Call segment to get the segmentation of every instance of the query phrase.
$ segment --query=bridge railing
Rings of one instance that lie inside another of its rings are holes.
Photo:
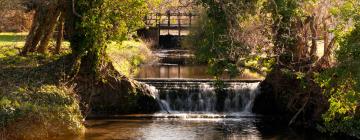
[[[186,30],[190,28],[191,27],[198,16],[197,14],[191,13],[149,13],[145,18],[145,20],[146,26],[151,27],[156,27],[160,29],[160,30],[164,29],[171,30]]]

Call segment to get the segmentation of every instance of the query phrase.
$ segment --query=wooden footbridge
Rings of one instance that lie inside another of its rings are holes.
[[[182,35],[181,32],[183,30],[188,30],[190,29],[192,25],[194,20],[198,15],[194,13],[174,13],[169,12],[165,13],[155,13],[150,14],[145,17],[145,23],[147,28],[151,27],[156,28],[160,31],[163,30],[167,30],[170,35],[169,30],[173,30],[177,31],[178,34],[176,35],[180,36]]]
[[[145,23],[145,28],[138,31],[138,33],[141,37],[150,42],[153,43],[153,46],[162,48],[166,48],[179,47],[181,38],[184,36],[188,35],[189,31],[196,20],[198,16],[196,13],[194,13],[188,12],[190,13],[173,12],[167,11],[169,12],[161,13],[151,13],[147,15],[144,19]]]

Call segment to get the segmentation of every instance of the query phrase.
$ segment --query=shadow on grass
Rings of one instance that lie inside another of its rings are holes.
[[[0,88],[7,88],[6,91],[10,91],[14,90],[18,87],[24,87],[37,88],[45,84],[58,85],[61,81],[63,76],[66,69],[70,68],[69,64],[69,60],[70,55],[58,57],[48,58],[42,55],[32,55],[34,56],[23,57],[17,56],[11,57],[7,57],[0,60]]]
[[[22,41],[26,39],[26,35],[24,34],[17,34],[13,33],[15,34],[0,34],[0,42],[17,42],[21,40]]]

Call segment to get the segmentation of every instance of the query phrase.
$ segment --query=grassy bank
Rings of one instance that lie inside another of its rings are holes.
[[[83,120],[76,95],[69,86],[63,86],[57,77],[53,74],[55,69],[62,69],[54,67],[50,64],[59,59],[62,55],[56,56],[48,56],[33,54],[27,57],[18,56],[19,51],[24,44],[26,33],[1,33],[0,36],[0,139],[28,139],[45,138],[64,135],[78,135],[84,132]]]
[[[129,41],[125,41],[120,44],[114,42],[109,44],[107,49],[107,53],[114,63],[115,68],[123,74],[127,76],[128,77],[132,77],[137,74],[138,70],[140,64],[147,63],[147,60],[148,61],[152,60],[152,56],[151,51],[146,45],[145,43],[140,41],[131,40]]]
[[[31,54],[27,57],[23,57],[18,55],[25,42],[26,33],[0,33],[0,139],[30,139],[45,138],[67,135],[81,135],[85,129],[83,123],[84,119],[81,113],[79,99],[76,93],[65,76],[65,63],[62,63],[64,56],[70,52],[69,46],[69,42],[64,42],[60,55],[42,55],[35,53]],[[120,44],[114,43],[109,44],[107,52],[114,63],[115,68],[127,76],[135,74],[139,64],[143,63],[151,57],[151,51],[142,42],[134,41],[126,41]]]

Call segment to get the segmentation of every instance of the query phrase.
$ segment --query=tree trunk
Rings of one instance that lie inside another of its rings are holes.
[[[33,19],[32,26],[27,37],[25,45],[21,53],[21,55],[25,56],[26,55],[32,50],[32,48],[36,47],[37,43],[35,45],[35,42],[39,42],[41,36],[38,31],[40,27],[40,21],[39,21],[41,14],[39,10],[36,10]]]
[[[56,43],[55,52],[53,53],[58,54],[60,53],[60,51],[63,39],[64,33],[64,13],[62,13],[59,20],[58,25],[58,31]]]
[[[92,36],[86,35],[88,30],[81,26],[76,26],[83,24],[83,19],[75,14],[75,9],[83,9],[82,11],[78,11],[80,15],[87,12],[92,8],[97,8],[95,7],[78,7],[75,0],[68,0],[66,6],[66,19],[65,25],[66,31],[69,36],[69,40],[71,45],[72,53],[78,64],[76,64],[77,68],[73,68],[80,77],[84,76],[94,81],[98,76],[101,68],[101,64],[106,61],[105,57],[105,42],[102,40]]]
[[[317,32],[315,22],[315,17],[312,17],[310,21],[310,28],[312,36],[311,35],[312,39],[311,38],[312,42],[310,53],[311,58],[312,57],[316,57],[317,55]]]
[[[74,80],[77,84],[76,88],[81,98],[82,106],[83,110],[87,110],[85,113],[92,110],[92,113],[109,111],[112,113],[138,113],[139,111],[146,112],[153,112],[159,109],[158,104],[153,95],[149,91],[141,90],[145,85],[135,82],[123,76],[120,72],[116,71],[111,62],[108,60],[105,52],[106,48],[106,36],[98,36],[98,34],[93,32],[94,28],[78,25],[83,25],[84,19],[80,16],[86,14],[102,5],[97,3],[93,5],[83,5],[79,6],[75,0],[66,0],[65,13],[65,31],[70,42],[70,47],[72,50],[71,70],[67,71],[69,76],[74,78]],[[101,22],[101,20],[97,19],[97,23]],[[81,2],[91,2],[91,0]]]
[[[27,55],[27,53],[32,52],[38,51],[42,53],[45,53],[54,29],[59,15],[60,14],[62,1],[50,1],[52,2],[45,4],[41,3],[41,2],[36,4],[35,13],[35,15],[33,19],[32,27],[27,38],[25,45],[21,53],[21,55]],[[37,47],[40,41],[40,44],[38,49]]]
[[[49,15],[51,16],[47,19],[46,24],[46,26],[44,28],[44,33],[39,46],[37,50],[40,53],[45,54],[51,38],[53,34],[57,22],[60,14],[60,10],[59,9],[55,9],[55,11],[51,11],[54,13]]]

